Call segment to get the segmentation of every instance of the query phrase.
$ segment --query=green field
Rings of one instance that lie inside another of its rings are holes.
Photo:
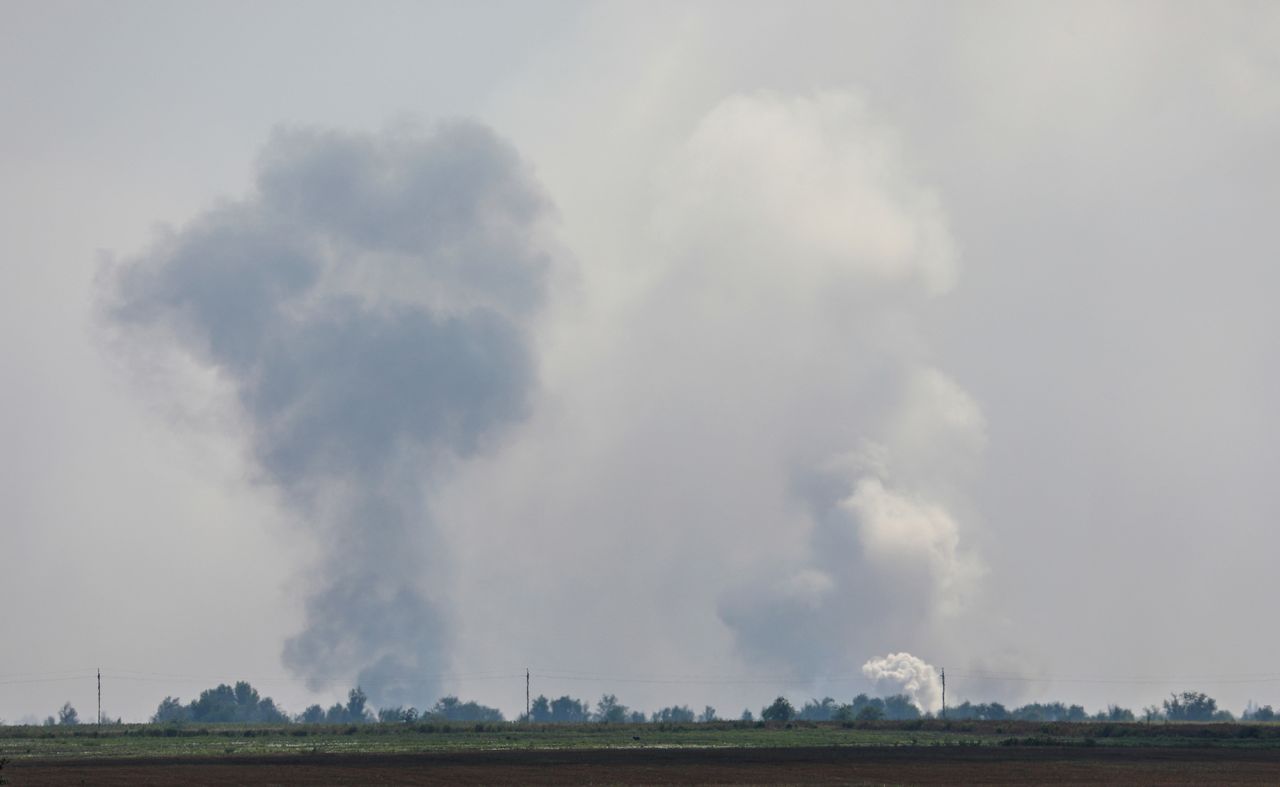
[[[408,724],[320,725],[130,725],[57,727],[19,726],[0,728],[0,756],[16,762],[28,759],[144,757],[203,757],[229,755],[399,753],[545,749],[851,747],[863,746],[924,747],[1064,746],[1129,747],[1215,747],[1280,749],[1280,724],[1251,724],[964,722],[932,720],[911,722],[793,723],[782,724],[742,723],[606,725],[602,724],[564,725],[425,723]]]

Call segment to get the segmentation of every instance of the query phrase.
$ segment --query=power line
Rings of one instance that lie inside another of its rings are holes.
[[[580,682],[638,684],[683,685],[707,686],[716,685],[806,685],[817,682],[843,682],[874,683],[874,680],[861,676],[827,676],[800,678],[777,677],[673,678],[610,676],[574,675],[539,673],[532,673],[535,676],[549,680]]]
[[[11,672],[8,674],[0,674],[0,681],[17,680],[20,678],[38,678],[62,676],[78,677],[85,673],[93,674],[93,667],[85,667],[80,669],[51,669],[45,672]]]
[[[607,683],[653,685],[728,686],[772,685],[781,686],[806,686],[825,683],[845,683],[873,685],[879,680],[862,674],[846,673],[811,675],[782,674],[778,675],[690,674],[634,674],[528,668],[523,671],[446,672],[391,676],[394,682],[415,685],[443,682],[466,683],[525,679],[528,695],[532,676],[551,682]],[[228,683],[246,680],[256,685],[312,683],[339,683],[351,680],[351,675],[303,676],[235,674],[186,674],[127,669],[108,668],[0,674],[0,686],[11,686],[75,682],[105,677],[118,681],[157,683],[172,682],[205,682]],[[955,672],[950,676],[964,681],[1149,686],[1184,684],[1217,685],[1256,685],[1280,683],[1280,673],[1274,672],[1167,675],[1130,675],[1126,676],[1027,674],[989,671]]]
[[[632,676],[612,674],[561,672],[536,672],[537,676],[554,680],[706,685],[757,684],[806,684],[828,682],[846,682],[877,683],[880,679],[858,674],[747,676]],[[1280,673],[1242,673],[1223,675],[1144,676],[1118,677],[1063,676],[981,672],[957,672],[953,671],[951,677],[975,680],[1022,682],[1125,684],[1134,685],[1155,685],[1171,683],[1209,683],[1242,684],[1280,682]]]
[[[1132,676],[1126,677],[1025,675],[1002,673],[953,673],[954,677],[978,680],[1020,682],[1070,683],[1132,685],[1155,685],[1175,683],[1193,683],[1238,684],[1280,682],[1280,673],[1259,673],[1218,676],[1207,675],[1191,676]]]
[[[107,669],[115,679],[122,680],[162,682],[167,680],[174,681],[208,681],[231,682],[249,679],[253,683],[261,684],[276,683],[330,683],[350,680],[350,675],[304,676],[263,675],[255,676],[230,672],[219,674],[192,675],[120,669]],[[479,672],[475,673],[418,673],[402,676],[390,676],[391,680],[401,683],[426,683],[451,680],[466,681],[499,680],[520,678],[523,673],[511,672]]]
[[[93,678],[94,673],[91,671],[77,675],[60,677],[36,678],[11,680],[0,679],[0,685],[22,685],[42,683],[68,682],[81,681]]]

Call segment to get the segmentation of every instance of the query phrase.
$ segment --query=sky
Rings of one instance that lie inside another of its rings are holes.
[[[292,712],[341,699],[358,681],[378,703],[426,706],[447,692],[520,713],[528,668],[534,694],[595,699],[607,691],[635,709],[711,705],[730,717],[784,694],[794,700],[900,689],[863,665],[902,652],[948,671],[948,701],[1118,703],[1136,710],[1180,690],[1203,690],[1237,713],[1249,702],[1280,704],[1279,632],[1266,612],[1280,547],[1274,479],[1280,471],[1280,318],[1270,302],[1280,283],[1274,214],[1280,195],[1280,10],[1272,3],[308,3],[5,2],[0,13],[0,547],[7,645],[0,653],[0,720],[43,719],[68,700],[91,716],[101,667],[104,712],[140,722],[169,694],[188,700],[218,682],[246,679]]]

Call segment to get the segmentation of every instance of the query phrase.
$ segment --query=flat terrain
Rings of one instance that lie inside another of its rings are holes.
[[[1280,725],[1155,725],[1000,723],[929,723],[747,725],[742,724],[543,727],[534,725],[366,725],[342,728],[295,725],[266,728],[210,725],[194,729],[137,725],[102,729],[3,728],[0,732],[0,757],[9,759],[0,774],[10,785],[285,784],[391,785],[410,784],[789,784],[812,783],[877,784],[1280,784]]]
[[[24,761],[5,771],[14,785],[153,785],[315,784],[348,785],[467,784],[795,784],[799,783],[890,784],[1087,784],[1108,783],[1179,785],[1230,784],[1276,784],[1280,777],[1280,750],[1201,748],[998,748],[807,747],[799,748],[699,749],[625,749],[482,751],[379,755],[247,756],[231,755],[217,758],[81,759]]]

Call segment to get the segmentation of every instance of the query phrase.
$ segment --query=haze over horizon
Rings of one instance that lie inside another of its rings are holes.
[[[1268,3],[720,3],[8,3],[1,8],[0,355],[6,366],[0,421],[1,597],[9,602],[0,674],[0,720],[41,719],[69,699],[87,718],[101,666],[108,714],[143,721],[161,700],[243,678],[293,713],[362,685],[376,704],[429,705],[443,693],[523,712],[525,668],[535,671],[534,695],[617,698],[635,709],[712,705],[731,718],[782,693],[797,702],[901,687],[890,653],[948,668],[948,701],[1062,702],[1142,708],[1180,690],[1205,691],[1238,715],[1248,701],[1280,705],[1279,632],[1264,612],[1280,546],[1274,480],[1280,468],[1280,317],[1270,302],[1280,283],[1274,216],[1280,193],[1280,8]],[[919,678],[911,692],[931,707],[936,688]]]

